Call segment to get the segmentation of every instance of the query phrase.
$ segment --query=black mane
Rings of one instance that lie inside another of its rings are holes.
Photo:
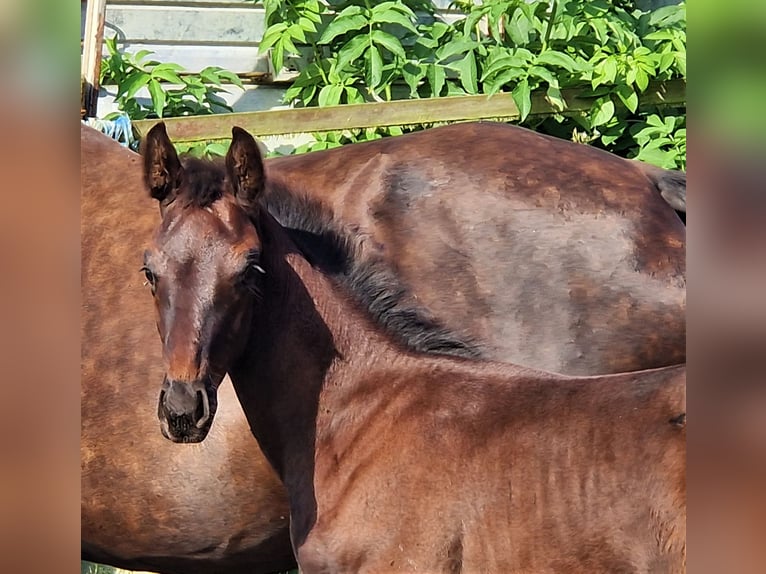
[[[421,352],[479,359],[482,355],[479,346],[467,337],[462,337],[445,327],[425,309],[408,302],[409,291],[383,259],[361,256],[361,245],[366,238],[356,230],[343,227],[328,210],[309,198],[272,185],[263,200],[269,212],[283,226],[309,263],[331,276],[348,293],[371,314],[373,319],[399,342],[409,349]]]

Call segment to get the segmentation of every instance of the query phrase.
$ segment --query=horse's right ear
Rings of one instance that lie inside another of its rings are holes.
[[[265,187],[265,172],[261,154],[253,137],[245,130],[235,126],[232,130],[232,141],[225,159],[227,174],[232,184],[234,193],[239,203],[248,211],[254,208]]]
[[[151,196],[159,201],[161,205],[165,205],[172,200],[180,185],[183,169],[175,149],[168,137],[164,122],[160,122],[151,128],[144,138],[141,144],[141,154],[144,159],[144,180]]]

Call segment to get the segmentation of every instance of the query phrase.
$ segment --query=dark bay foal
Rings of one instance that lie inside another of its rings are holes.
[[[335,251],[312,251],[312,240],[279,225],[259,202],[264,188],[264,168],[253,138],[236,127],[224,167],[200,161],[179,162],[162,124],[146,135],[145,177],[152,196],[161,203],[162,221],[144,261],[154,297],[166,371],[158,408],[163,434],[175,442],[203,441],[216,412],[216,387],[228,372],[258,443],[288,489],[293,547],[303,572],[684,572],[685,564],[685,368],[675,367],[618,375],[581,378],[559,376],[510,365],[417,353],[409,350],[454,347],[458,356],[463,342],[412,308],[391,318],[386,302],[388,284],[376,274],[375,262],[356,265],[350,253],[358,246],[335,231],[331,220],[316,221],[335,242]]]

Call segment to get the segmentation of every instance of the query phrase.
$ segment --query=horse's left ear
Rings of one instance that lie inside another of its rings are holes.
[[[141,154],[144,159],[144,180],[151,196],[159,201],[162,206],[170,202],[178,191],[183,173],[183,169],[175,149],[168,137],[164,123],[160,122],[151,128],[143,139],[141,146]]]
[[[225,160],[228,176],[233,186],[235,195],[240,204],[248,210],[255,205],[265,186],[265,175],[263,163],[260,151],[253,137],[245,130],[235,126],[232,130],[232,142]]]

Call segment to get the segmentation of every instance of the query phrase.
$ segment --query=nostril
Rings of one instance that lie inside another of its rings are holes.
[[[208,401],[207,393],[203,391],[197,391],[198,401],[197,409],[195,413],[197,419],[196,426],[198,428],[202,428],[208,420],[210,416],[209,399]]]
[[[165,395],[165,391],[162,389],[159,396],[157,414],[158,418],[162,421],[165,417],[166,409],[164,405]]]

